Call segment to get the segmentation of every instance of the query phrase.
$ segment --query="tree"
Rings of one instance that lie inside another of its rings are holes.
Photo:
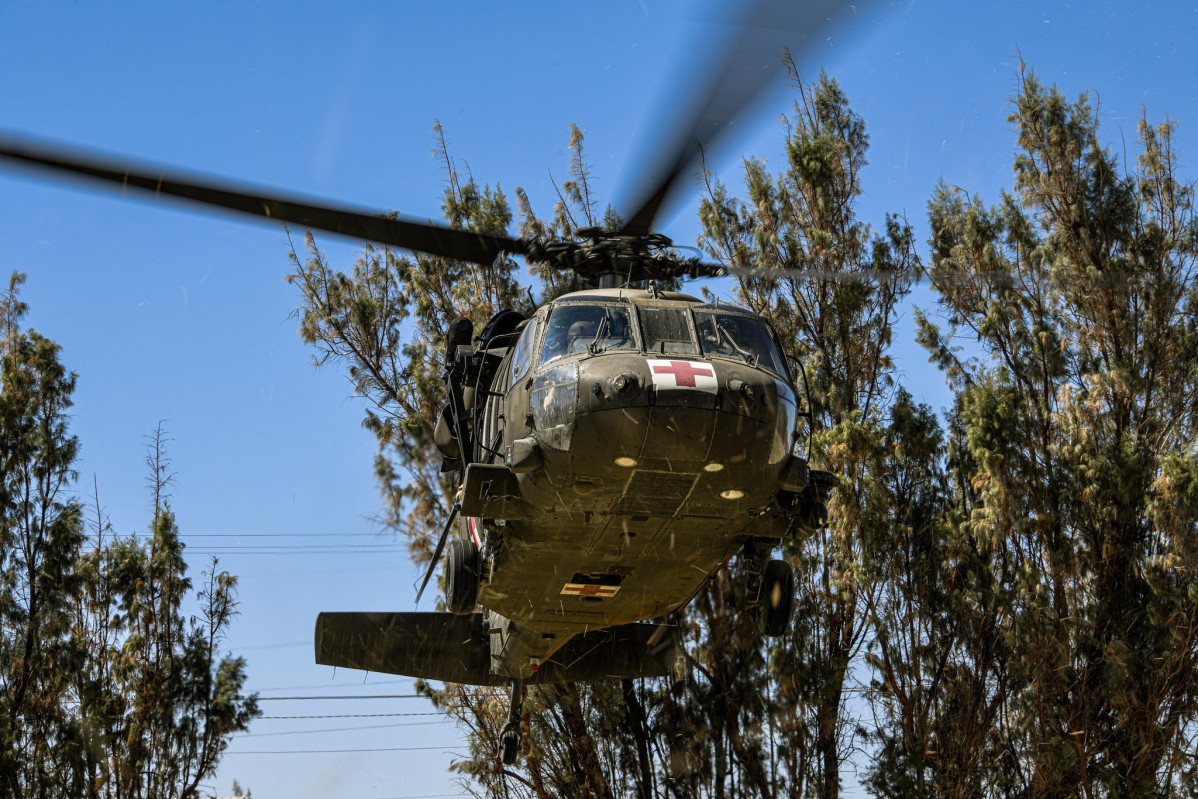
[[[892,525],[877,441],[885,437],[886,411],[893,401],[893,364],[888,354],[898,309],[920,267],[910,227],[898,216],[888,216],[881,236],[856,217],[856,204],[868,143],[864,121],[852,110],[837,83],[823,73],[811,87],[802,83],[794,62],[787,63],[799,96],[787,125],[787,163],[781,174],[771,177],[761,160],[745,160],[746,203],[731,199],[722,184],[708,180],[708,197],[700,210],[708,252],[728,265],[780,270],[778,276],[741,278],[737,291],[748,308],[772,320],[790,354],[805,363],[805,379],[811,390],[812,463],[838,475],[827,526],[809,538],[786,542],[786,553],[796,568],[799,588],[794,635],[771,652],[769,678],[776,687],[769,713],[781,719],[779,755],[791,780],[785,789],[792,795],[838,796],[842,766],[854,750],[855,718],[847,703],[850,668],[870,632],[869,609],[877,594],[877,557],[886,551]],[[740,693],[732,704],[752,707],[752,693]]]
[[[309,233],[304,259],[293,246],[291,279],[303,292],[300,335],[317,349],[317,362],[345,361],[356,393],[369,403],[364,423],[380,444],[375,466],[384,500],[383,523],[407,543],[418,565],[431,560],[433,544],[448,518],[456,485],[440,470],[441,456],[432,442],[432,427],[445,404],[443,335],[450,321],[461,315],[471,319],[477,331],[495,312],[508,307],[530,314],[536,307],[532,291],[520,285],[515,262],[509,260],[489,269],[424,254],[406,257],[391,249],[367,245],[349,276],[332,269]],[[531,719],[525,784],[541,796],[569,793],[578,785],[587,785],[599,795],[609,795],[610,773],[603,765],[615,759],[602,738],[588,734],[611,699],[610,693],[572,684],[533,692],[524,708]],[[458,766],[493,791],[500,791],[499,736],[507,711],[506,692],[450,685],[445,690],[428,690],[434,701],[471,729],[474,758]],[[589,169],[582,151],[583,131],[571,127],[569,179],[561,185],[551,221],[537,218],[525,193],[515,190],[522,231],[549,239],[569,237],[576,227],[601,224],[613,229],[621,223],[610,209],[600,218],[589,184]],[[442,208],[450,227],[505,234],[513,218],[505,194],[459,174],[439,123],[435,130],[435,154],[445,166],[446,186]],[[543,301],[571,289],[571,276],[540,270],[534,275]]]
[[[104,538],[107,527],[98,508],[94,547],[81,558],[82,588],[77,596],[76,641],[81,662],[74,689],[82,723],[78,770],[86,774],[85,795],[100,797],[197,797],[200,781],[212,775],[233,734],[244,731],[259,712],[255,695],[241,695],[246,676],[244,658],[219,655],[220,647],[236,609],[236,577],[219,570],[215,557],[204,572],[193,616],[184,607],[192,585],[168,495],[171,477],[164,424],[160,422],[150,439],[146,461],[154,513],[147,541],[135,536]]]
[[[896,311],[920,268],[909,225],[892,215],[877,235],[854,212],[868,143],[863,122],[828,76],[803,86],[787,129],[787,164],[777,176],[753,159],[745,161],[747,203],[709,177],[701,215],[708,254],[728,264],[777,270],[738,281],[740,301],[773,321],[811,385],[812,461],[839,477],[827,528],[785,547],[801,583],[794,636],[766,648],[739,600],[741,562],[733,561],[679,618],[690,669],[682,679],[555,687],[532,693],[523,769],[503,771],[496,756],[504,701],[492,692],[453,687],[428,693],[472,731],[472,758],[458,765],[487,795],[704,796],[838,795],[844,761],[863,744],[873,757],[867,783],[875,795],[1151,795],[1198,790],[1193,742],[1198,704],[1198,455],[1195,450],[1198,365],[1195,270],[1198,242],[1192,187],[1179,179],[1170,125],[1140,124],[1137,169],[1125,174],[1099,140],[1097,117],[1085,98],[1070,104],[1026,73],[1016,100],[1016,191],[991,208],[942,184],[929,205],[933,276],[948,333],[917,313],[921,340],[957,392],[945,425],[893,382],[890,348]],[[442,399],[436,384],[395,381],[408,395],[357,383],[390,417],[416,425],[380,471],[391,488],[397,465],[429,464],[428,429]],[[308,312],[322,324],[304,330],[330,354],[349,356],[356,381],[396,347],[353,350],[356,320],[381,316],[310,291]],[[457,266],[424,260],[433,273],[406,277],[402,302],[441,313],[422,317],[410,373],[427,379],[439,365],[431,337],[458,307],[441,301]],[[564,236],[596,216],[578,131],[573,131],[571,173],[551,224],[537,220],[518,191],[525,231]],[[510,221],[501,194],[459,186],[441,139],[450,177],[446,208],[457,225]],[[451,486],[436,484],[436,514],[407,516],[413,540],[428,541]],[[846,701],[854,667],[870,675],[864,716]],[[334,279],[350,293],[386,278],[375,264],[365,280]],[[390,489],[397,523],[420,496]],[[541,275],[548,297],[566,286],[558,276]],[[397,338],[404,311],[382,313]],[[480,276],[458,274],[477,288]]]
[[[927,730],[892,730],[903,743],[905,766],[948,794],[1148,796],[1195,789],[1193,732],[1198,708],[1197,457],[1195,403],[1198,362],[1194,269],[1198,253],[1192,188],[1178,177],[1172,125],[1140,123],[1137,168],[1123,173],[1098,136],[1098,116],[1084,94],[1073,104],[1025,71],[1011,118],[1017,129],[1016,190],[991,208],[941,185],[930,203],[934,272],[942,312],[953,321],[948,333],[921,317],[921,340],[955,383],[958,395],[951,438],[956,489],[942,528],[949,554],[939,578],[950,594],[942,636],[929,636],[923,648],[892,652],[889,660],[911,673],[947,660],[955,672],[924,705]],[[990,722],[986,735],[959,747],[962,716]],[[977,343],[967,358],[954,342],[961,331]]]
[[[0,792],[11,797],[196,797],[200,780],[212,774],[231,737],[257,715],[256,696],[244,697],[245,663],[241,658],[221,657],[218,650],[236,607],[236,578],[211,565],[199,594],[198,617],[184,604],[191,588],[182,546],[167,497],[170,476],[163,426],[155,431],[148,461],[154,510],[148,542],[113,535],[96,498],[96,522],[89,542],[81,503],[72,495],[77,439],[68,432],[67,410],[76,377],[61,366],[58,346],[35,332],[21,330],[20,318],[26,309],[16,293],[25,276],[14,274],[0,301],[4,338],[0,343],[0,454],[3,458],[3,480],[0,484],[0,665]]]
[[[13,798],[62,790],[70,782],[53,767],[59,747],[72,733],[73,720],[63,703],[68,687],[70,654],[71,600],[78,582],[74,568],[84,537],[81,505],[68,495],[79,442],[67,430],[67,415],[76,378],[59,363],[57,345],[33,331],[22,331],[19,323],[26,307],[17,297],[24,275],[13,273],[0,308],[5,335],[0,346],[0,599],[0,701],[0,791]]]
[[[735,202],[717,185],[703,210],[709,249],[716,256],[737,264],[861,274],[861,280],[803,282],[784,277],[743,281],[739,289],[746,304],[774,320],[793,354],[807,359],[821,432],[814,444],[817,459],[846,476],[835,528],[788,551],[806,582],[795,639],[767,652],[752,614],[741,612],[745,564],[734,562],[678,618],[691,666],[684,679],[556,686],[532,691],[524,707],[528,730],[523,765],[504,771],[497,756],[507,700],[500,692],[456,686],[426,691],[470,730],[472,757],[456,766],[488,795],[713,796],[836,795],[853,734],[845,700],[849,664],[863,642],[867,586],[860,571],[868,543],[885,520],[877,459],[869,446],[881,429],[891,390],[887,355],[895,309],[917,264],[909,230],[901,220],[889,219],[884,236],[873,236],[852,212],[867,143],[863,124],[834,83],[824,77],[812,92],[804,89],[788,134],[791,163],[775,182],[757,161],[746,164],[750,205]],[[310,239],[305,263],[293,249],[294,279],[305,293],[301,332],[325,359],[345,359],[356,390],[370,403],[366,424],[380,438],[379,470],[389,524],[405,536],[418,560],[425,560],[448,512],[453,487],[430,466],[440,461],[431,444],[431,428],[444,403],[439,338],[451,318],[462,313],[480,322],[508,301],[527,312],[515,275],[506,268],[488,277],[476,268],[425,255],[409,259],[368,246],[350,276],[334,273]],[[565,238],[582,225],[620,226],[610,208],[602,217],[590,186],[581,130],[571,128],[569,172],[550,222],[537,218],[525,194],[516,192],[523,233]],[[504,232],[511,220],[502,194],[458,177],[438,126],[436,152],[447,168],[446,216],[454,227]],[[537,272],[543,297],[548,300],[570,287],[568,276]]]
[[[384,500],[383,523],[406,539],[417,564],[431,560],[433,543],[450,512],[448,477],[440,471],[441,458],[432,441],[432,430],[446,400],[442,378],[444,330],[458,315],[470,319],[477,330],[501,308],[532,309],[532,302],[515,277],[516,264],[510,259],[485,270],[462,262],[421,254],[409,259],[391,248],[366,245],[350,276],[333,270],[310,233],[305,237],[306,259],[293,244],[289,253],[294,272],[288,278],[304,295],[304,308],[299,312],[301,337],[317,349],[316,363],[346,362],[355,393],[368,401],[364,424],[379,440],[376,472]],[[446,168],[447,182],[442,209],[451,228],[504,233],[513,218],[502,190],[479,186],[472,177],[462,182],[449,153],[440,124],[436,125],[437,154]]]

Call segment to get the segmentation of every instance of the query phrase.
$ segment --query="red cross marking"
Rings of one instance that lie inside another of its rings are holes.
[[[715,377],[713,368],[709,364],[696,363],[688,361],[670,361],[668,365],[656,365],[652,367],[654,372],[660,374],[674,374],[677,386],[696,387],[695,376]]]

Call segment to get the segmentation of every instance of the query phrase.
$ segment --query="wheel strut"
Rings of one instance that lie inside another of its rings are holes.
[[[744,546],[744,559],[746,564],[745,607],[756,607],[760,601],[765,568],[769,560],[773,546],[773,542],[759,539],[750,539]]]
[[[518,757],[520,738],[520,728],[522,711],[526,690],[523,681],[516,680],[512,685],[511,698],[508,717],[501,734],[502,761],[504,765],[513,765]]]

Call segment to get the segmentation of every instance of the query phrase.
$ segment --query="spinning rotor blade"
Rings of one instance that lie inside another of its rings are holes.
[[[699,93],[689,113],[684,112],[673,136],[663,136],[664,146],[643,173],[651,175],[633,195],[633,210],[620,234],[634,236],[649,234],[662,205],[670,195],[678,178],[693,169],[699,154],[696,142],[709,149],[736,120],[736,116],[757,98],[772,82],[783,74],[782,58],[783,48],[788,48],[797,62],[800,54],[811,46],[830,25],[834,16],[856,12],[865,0],[858,0],[853,7],[843,0],[753,0],[743,18],[732,22],[736,29],[723,58]]]
[[[718,270],[720,275],[762,278],[793,278],[801,280],[826,280],[836,282],[879,280],[896,277],[896,272],[869,269],[859,270],[842,270],[798,269],[759,267],[722,267],[709,265]]]
[[[401,220],[324,202],[314,204],[301,199],[255,193],[250,189],[225,182],[209,183],[187,176],[137,164],[117,165],[103,158],[80,151],[49,147],[31,140],[0,133],[0,157],[20,165],[83,177],[233,211],[241,214],[270,219],[359,239],[488,266],[502,253],[525,254],[528,247],[523,241],[502,236],[455,230],[439,225]]]
[[[900,272],[871,269],[837,270],[774,268],[764,267],[726,267],[715,264],[698,264],[701,269],[711,270],[708,274],[715,276],[738,276],[743,277],[845,282],[883,281],[901,276]],[[1010,287],[1014,284],[1009,276],[994,273],[984,274],[938,269],[920,269],[918,273],[910,276],[914,282],[928,281],[934,285],[977,285],[987,283],[999,287]]]

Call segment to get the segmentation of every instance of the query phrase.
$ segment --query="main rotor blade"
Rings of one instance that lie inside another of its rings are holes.
[[[786,278],[808,281],[850,282],[881,281],[903,276],[897,272],[871,269],[832,270],[816,269],[801,269],[762,267],[723,267],[715,265],[702,264],[717,271],[720,276],[732,276],[781,279]]]
[[[856,0],[853,6],[843,0],[752,0],[730,39],[727,50],[696,97],[688,114],[683,112],[674,134],[660,139],[664,144],[642,173],[650,176],[633,195],[632,212],[620,233],[637,237],[649,233],[664,202],[669,198],[679,177],[692,170],[700,153],[696,141],[709,151],[736,120],[737,116],[783,73],[782,54],[785,46],[797,62],[801,53],[809,48],[830,25],[834,16],[857,12],[864,0]]]
[[[1015,284],[1009,275],[990,273],[982,274],[942,269],[921,269],[915,274],[873,269],[832,270],[759,267],[727,267],[716,264],[702,263],[697,266],[702,270],[709,270],[702,276],[734,276],[769,279],[795,279],[803,281],[856,282],[875,281],[880,282],[905,277],[917,282],[930,282],[933,286],[964,285],[974,286],[987,284],[1002,288],[1010,288]]]
[[[0,157],[19,165],[87,178],[177,198],[246,215],[270,219],[359,239],[488,266],[502,253],[525,254],[528,247],[523,241],[506,237],[451,229],[440,225],[402,220],[326,202],[311,202],[298,198],[257,193],[252,189],[223,181],[218,184],[137,164],[118,165],[110,160],[81,151],[50,147],[29,139],[0,133]]]

